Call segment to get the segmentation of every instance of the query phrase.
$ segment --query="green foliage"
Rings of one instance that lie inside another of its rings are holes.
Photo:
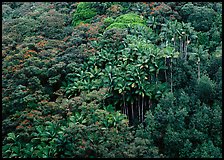
[[[115,19],[115,22],[120,23],[118,22],[123,23],[144,23],[143,17],[142,19],[139,15],[132,13],[128,13],[130,14],[125,14],[120,16]]]
[[[158,152],[156,147],[152,147],[152,150],[148,150],[142,151],[139,147],[145,148],[145,146],[151,147],[149,140],[144,141],[140,135],[136,135],[137,139],[134,140],[134,135],[130,127],[128,127],[128,121],[122,113],[110,110],[108,105],[103,111],[96,102],[102,99],[102,90],[98,92],[93,92],[95,97],[87,104],[88,98],[92,95],[87,95],[75,98],[66,102],[60,102],[55,106],[60,110],[66,110],[65,106],[72,105],[71,112],[67,112],[67,118],[63,119],[60,114],[54,115],[50,121],[41,122],[40,120],[43,119],[43,115],[38,118],[37,113],[41,116],[41,112],[35,111],[36,115],[33,117],[29,117],[33,120],[32,127],[28,130],[24,127],[16,127],[18,128],[16,133],[8,133],[3,143],[3,157],[34,158],[55,157],[59,158],[70,157],[90,157],[88,158],[99,157],[135,157],[142,154],[144,151],[144,156],[158,157]],[[75,105],[81,102],[81,105]],[[62,104],[62,107],[58,106]],[[25,124],[24,121],[21,123]]]
[[[8,5],[3,4],[2,7],[2,16],[3,20],[6,19],[12,18],[11,17],[11,15],[13,11],[13,9]]]
[[[79,23],[83,21],[84,22],[88,23],[92,17],[93,17],[97,14],[96,9],[92,7],[92,3],[90,2],[80,2],[77,6],[76,12],[74,13],[73,18],[73,26],[77,26]]]
[[[117,17],[111,25],[106,28],[106,30],[108,30],[112,28],[121,28],[123,29],[129,27],[140,26],[138,25],[143,26],[145,26],[145,22],[139,15],[132,13],[127,13],[129,14],[120,15],[122,16]]]
[[[96,8],[97,13],[101,15],[102,14],[106,14],[107,12],[107,10],[110,6],[111,8],[111,5],[115,2],[92,2],[92,7]]]
[[[198,83],[197,87],[196,85],[197,94],[199,98],[201,101],[206,103],[207,101],[207,103],[213,99],[214,97],[214,93],[215,85],[216,85],[210,78],[206,76],[202,76],[199,80]]]
[[[8,23],[6,22],[4,27],[3,28],[3,33],[5,33],[4,35],[8,38],[14,39],[15,41],[19,42],[23,41],[23,38],[27,36],[33,36],[37,34],[36,32],[38,29],[40,24],[37,20],[25,18],[20,17],[12,22],[13,23]],[[13,33],[15,34],[10,34]]]
[[[118,28],[123,29],[127,28],[128,25],[123,23],[112,23],[111,25],[107,27],[107,31],[108,30],[112,28]]]
[[[130,114],[127,114],[129,118],[133,120],[139,118],[141,113],[142,120],[143,118],[143,108],[148,108],[147,104],[150,105],[148,101],[157,101],[166,90],[166,83],[161,82],[163,79],[161,75],[167,69],[164,63],[164,58],[178,58],[178,52],[172,53],[173,49],[172,47],[169,47],[161,49],[158,48],[147,40],[136,33],[136,36],[131,35],[127,35],[123,41],[124,43],[124,47],[118,46],[112,50],[107,46],[99,52],[96,53],[95,56],[89,58],[87,62],[83,66],[82,70],[78,73],[77,72],[77,77],[73,79],[73,83],[69,84],[66,90],[67,97],[78,96],[82,90],[86,90],[88,92],[93,90],[98,89],[104,86],[109,88],[109,101],[112,99],[117,99],[113,102],[117,109],[120,108],[123,110],[125,104],[130,106],[134,102],[136,106],[133,110],[132,119]],[[147,32],[151,30],[142,30],[137,28],[136,31],[141,31],[143,35],[144,31]],[[140,106],[137,105],[137,103],[141,104],[142,112],[140,113]],[[138,97],[143,97],[140,103],[140,101]],[[137,58],[137,62],[133,60]],[[103,41],[107,41],[104,38]],[[117,98],[122,97],[124,98]]]
[[[187,19],[187,21],[192,23],[192,26],[196,29],[194,30],[201,31],[208,31],[212,25],[212,24],[216,18],[216,13],[213,9],[205,7],[206,6],[201,7],[195,6],[191,3],[187,3],[181,8],[181,12],[180,10],[182,16]]]
[[[213,126],[212,121],[214,113],[221,109],[220,106],[218,106],[211,108],[205,104],[201,105],[197,103],[192,104],[190,98],[186,93],[182,92],[180,96],[176,98],[171,94],[164,96],[156,107],[148,112],[146,118],[146,130],[147,134],[152,136],[153,142],[159,146],[159,151],[163,153],[167,157],[196,157],[200,158],[205,157],[213,157],[219,158],[221,155],[221,150],[217,148],[220,145],[221,135],[220,133],[221,129],[220,127],[217,128]],[[214,127],[217,133],[214,137],[208,136],[214,131]],[[210,146],[206,145],[208,140],[211,145]],[[196,108],[192,108],[191,105],[196,105]],[[221,114],[217,115],[220,119]],[[217,138],[219,139],[217,142]]]
[[[42,34],[44,37],[52,39],[62,39],[67,36],[68,36],[68,32],[67,34],[64,29],[64,25],[68,22],[65,22],[70,19],[67,15],[66,17],[65,15],[60,13],[55,10],[51,10],[51,12],[45,13],[42,14],[38,19],[40,22],[41,23],[40,28],[42,28],[44,30],[44,34]]]
[[[28,2],[2,2],[2,10],[2,142],[2,158],[147,158],[222,158],[222,34],[222,8],[220,2],[139,2],[135,3],[123,2]]]
[[[114,22],[114,19],[112,17],[108,17],[104,19],[104,23],[108,26]]]

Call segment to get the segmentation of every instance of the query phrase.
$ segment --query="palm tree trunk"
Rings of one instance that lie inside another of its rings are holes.
[[[143,122],[143,118],[144,116],[143,115],[144,111],[143,110],[144,100],[144,96],[142,94],[142,118],[141,122]]]
[[[165,79],[167,83],[167,73],[165,69]],[[166,56],[165,58],[165,67],[166,65]]]
[[[135,115],[133,116],[138,117],[138,104],[139,100],[137,95],[135,96],[136,100],[135,109],[134,111]]]
[[[126,107],[126,114],[128,118],[129,119],[130,119],[129,116],[128,104]]]
[[[171,58],[171,94],[173,91],[173,76],[172,63],[172,56]]]
[[[141,103],[140,98],[141,98],[139,94],[138,98],[139,96],[139,100],[138,103],[139,101],[138,106],[138,112],[139,116],[138,117],[140,123],[140,101]]]
[[[125,103],[124,93],[123,95],[123,110],[124,114],[126,114],[125,112],[126,108]]]
[[[127,105],[126,109],[127,115],[129,119],[129,110]]]
[[[131,102],[132,115],[132,122],[134,119],[134,113],[133,106],[133,102]]]
[[[198,60],[198,80],[200,80],[200,57]]]
[[[148,104],[148,108],[150,111],[151,103],[150,99],[149,97]]]
[[[182,48],[181,39],[179,39],[180,41],[180,53],[182,56]]]
[[[156,80],[156,85],[158,83],[157,80],[157,76],[158,78],[157,72],[155,76]]]
[[[124,114],[123,111],[124,107],[121,106],[121,113]]]
[[[147,96],[144,100],[144,106],[146,110],[147,102]],[[146,112],[146,111],[145,110],[145,112]]]
[[[182,44],[183,54],[183,58],[184,60],[186,55],[185,48],[185,36],[183,36]]]
[[[175,48],[175,44],[176,46],[175,41],[175,35],[174,38],[174,50]]]
[[[187,51],[188,39],[188,35],[186,36],[185,49],[185,60],[187,60],[187,53],[188,55]]]
[[[182,58],[184,58],[184,40],[182,40],[181,43],[181,47],[182,49],[181,48],[182,52]]]

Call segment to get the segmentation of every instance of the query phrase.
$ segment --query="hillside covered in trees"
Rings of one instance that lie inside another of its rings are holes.
[[[146,158],[222,158],[222,2],[92,2],[2,2],[2,154],[3,158]]]

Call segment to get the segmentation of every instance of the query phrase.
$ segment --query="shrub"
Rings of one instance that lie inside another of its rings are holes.
[[[129,14],[125,14],[118,17],[114,20],[114,23],[113,23],[105,29],[107,30],[113,28],[122,28],[122,29],[130,27],[139,26],[139,25],[142,26],[146,26],[145,23],[146,23],[145,20],[138,15],[133,13],[127,13]]]
[[[142,18],[138,15],[133,13],[127,13],[129,14],[125,14],[120,16],[115,19],[115,22],[120,23],[118,22],[123,23],[144,23],[146,22],[142,19],[144,18]]]
[[[191,3],[187,3],[181,8],[180,12],[183,17],[187,22],[191,22],[193,27],[194,27],[196,31],[202,31],[204,32],[209,31],[216,18],[217,14],[213,9],[206,7],[205,6],[201,7],[196,6]]]
[[[213,99],[215,86],[216,86],[215,83],[207,76],[205,75],[203,76],[199,79],[198,84],[196,88],[197,88],[197,94],[201,101],[207,103]]]
[[[15,132],[9,132],[3,142],[3,157],[20,158],[62,158],[67,157],[75,158],[73,157],[92,158],[106,158],[119,157],[123,158],[127,157],[158,157],[158,149],[149,141],[151,140],[145,138],[139,131],[135,134],[128,125],[128,121],[124,115],[119,112],[114,111],[113,107],[100,105],[105,93],[106,89],[102,89],[99,91],[94,91],[88,94],[83,93],[80,97],[76,97],[70,100],[66,99],[56,102],[58,103],[45,102],[37,110],[33,110],[26,112],[20,112],[11,117],[16,119],[7,122],[18,121],[18,123],[13,125],[17,125]],[[4,129],[7,121],[4,121]],[[62,115],[65,114],[66,118]],[[52,115],[49,117],[49,113]]]
[[[6,19],[10,19],[12,17],[13,9],[8,5],[2,5],[2,16],[3,20]]]
[[[173,93],[170,93],[163,97],[157,106],[149,111],[146,116],[145,127],[146,125],[145,133],[147,137],[151,137],[154,143],[159,147],[159,151],[166,157],[182,157],[219,158],[221,157],[221,119],[221,113],[218,112],[221,111],[221,105],[215,105],[211,107],[208,105],[202,104],[201,106],[200,101],[191,101],[194,97],[189,95],[182,91],[181,90],[179,95],[174,97]]]
[[[57,10],[50,10],[50,11],[46,13],[46,12],[41,15],[38,19],[40,22],[40,28],[44,29],[42,30],[44,31],[40,34],[43,36],[47,38],[54,39],[62,39],[66,36],[67,36],[64,29],[65,27],[66,20],[70,18],[69,17],[56,11]]]
[[[73,16],[73,26],[77,26],[79,23],[83,21],[83,22],[88,23],[92,17],[94,17],[97,13],[95,8],[92,8],[92,6],[91,2],[81,2],[77,5],[77,9]]]
[[[3,27],[2,34],[3,32],[3,37],[8,37],[12,39],[14,41],[18,43],[23,41],[25,37],[27,37],[37,35],[36,31],[38,31],[40,24],[40,22],[31,18],[19,17],[21,18],[14,19],[10,22],[11,21],[5,21],[7,22],[3,23]]]
[[[118,28],[123,29],[127,28],[127,24],[121,23],[114,23],[112,24],[105,29],[108,30],[112,28]]]
[[[164,3],[150,2],[129,3],[125,2],[105,2],[33,3],[3,2],[2,55],[2,148],[3,158],[125,158],[154,158],[158,157],[177,158],[221,158],[222,144],[222,102],[222,62],[222,24],[221,3],[199,3],[177,2],[167,3],[172,9]],[[186,59],[180,59],[178,51],[186,54]],[[198,32],[190,25],[183,22],[189,22],[196,26]],[[147,24],[144,20],[148,18]],[[182,17],[178,17],[180,12]]]
[[[117,15],[122,12],[123,8],[121,5],[117,4],[114,4],[112,5],[108,8],[106,13],[108,14],[106,15],[114,16],[112,15]],[[114,3],[116,3],[115,1]]]
[[[111,6],[113,2],[92,2],[92,7],[96,8],[97,13],[101,15],[102,14],[106,14],[107,13],[107,9]]]
[[[108,17],[104,19],[104,23],[108,26],[114,22],[114,19],[110,17]]]

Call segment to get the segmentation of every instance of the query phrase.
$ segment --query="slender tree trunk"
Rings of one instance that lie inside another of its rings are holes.
[[[128,106],[130,105],[126,105],[125,109],[126,107],[126,114],[129,120],[129,111]]]
[[[185,60],[186,53],[185,50],[185,45],[184,36],[183,39],[182,43],[183,55],[183,59]]]
[[[182,49],[181,48],[182,52],[182,58],[184,58],[184,40],[182,38],[181,45],[182,45],[181,47]]]
[[[124,114],[127,115],[127,106],[125,106],[124,110]]]
[[[188,35],[186,36],[185,49],[185,60],[187,60],[187,53],[188,55],[187,51],[188,39]]]
[[[148,104],[148,108],[150,111],[151,103],[150,99],[149,97]]]
[[[122,99],[123,105],[121,105],[121,112],[123,115],[124,105],[124,99],[123,101],[124,97],[122,94]]]
[[[175,35],[174,38],[174,50],[175,48],[175,44],[176,46],[175,41]]]
[[[158,82],[157,83],[157,78],[158,76],[156,72],[155,76],[156,80],[156,86]]]
[[[125,115],[126,113],[125,109],[126,110],[125,100],[124,93],[123,96],[123,110]]]
[[[132,115],[132,122],[134,119],[134,113],[133,106],[133,102],[131,102]]]
[[[144,98],[142,94],[142,118],[141,122],[143,122],[143,120],[144,114],[143,116],[144,112]]]
[[[176,47],[175,49],[176,45],[176,41],[175,43],[176,37],[174,35],[174,48],[176,52]],[[177,52],[178,50],[178,45],[177,47]]]
[[[172,56],[171,58],[171,94],[173,91],[173,75],[172,62]]]
[[[136,97],[136,101],[134,113],[136,114],[134,116],[138,118],[138,101],[139,103],[138,95],[134,96]]]
[[[182,48],[181,39],[179,39],[180,41],[180,53],[182,56]]]
[[[167,83],[167,73],[165,69],[165,79]],[[166,56],[165,58],[165,67],[166,65]]]
[[[124,108],[125,107],[121,106],[121,113],[124,114],[123,110]]]
[[[147,101],[147,97],[146,96],[144,100],[144,104],[145,112],[146,112]]]
[[[138,112],[139,116],[138,117],[140,123],[140,101],[141,103],[140,98],[140,94],[139,97],[138,95],[139,99]]]
[[[200,80],[200,57],[198,60],[198,80]]]
[[[183,50],[183,59],[185,60],[186,55],[185,46],[185,36],[183,36],[182,46]]]
[[[182,59],[184,59],[185,55],[184,54],[184,41],[181,36],[180,43],[180,54]]]

